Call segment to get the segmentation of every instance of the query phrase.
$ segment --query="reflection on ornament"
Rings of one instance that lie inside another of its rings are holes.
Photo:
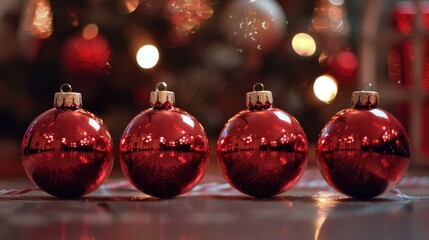
[[[275,0],[260,0],[256,1],[240,0],[235,0],[228,4],[222,16],[222,30],[226,37],[241,49],[251,52],[259,51],[264,52],[271,50],[278,45],[284,34],[287,26],[286,17],[280,5]]]
[[[154,67],[158,62],[159,58],[159,52],[157,48],[155,46],[151,45],[144,45],[137,51],[136,58],[138,64],[141,68],[146,69],[150,69]]]
[[[204,175],[208,165],[209,147],[207,136],[201,124],[192,116],[186,112],[180,109],[175,107],[175,100],[174,93],[166,90],[166,84],[162,82],[158,84],[156,91],[151,92],[150,101],[152,107],[142,112],[131,121],[125,130],[120,142],[120,155],[122,168],[125,175],[136,188],[149,195],[161,198],[167,198],[176,196],[184,193],[190,190],[198,184]],[[165,89],[159,89],[163,83]]]
[[[113,143],[109,132],[101,120],[93,114],[81,108],[82,104],[81,93],[71,92],[71,85],[63,85],[60,92],[55,94],[54,108],[43,113],[35,119],[27,129],[22,142],[22,160],[24,168],[31,181],[43,190],[52,195],[63,198],[74,198],[84,195],[93,191],[101,185],[110,173],[113,165]],[[69,86],[69,91],[64,91],[66,86]]]
[[[62,61],[66,69],[72,74],[80,76],[86,76],[90,77],[100,75],[108,75],[110,72],[110,56],[111,52],[109,43],[105,37],[98,33],[98,27],[94,24],[90,24],[85,26],[81,34],[74,35],[71,37],[64,43],[62,55]]]
[[[302,175],[307,163],[308,142],[305,133],[296,119],[282,110],[272,107],[273,100],[271,91],[264,91],[262,83],[262,90],[256,92],[255,88],[259,84],[255,84],[253,92],[247,93],[247,108],[234,116],[225,124],[217,143],[217,153],[219,166],[224,177],[234,188],[248,195],[259,197],[270,197],[281,193],[293,187],[298,181]]]
[[[293,37],[292,42],[292,47],[293,49],[298,55],[303,56],[311,56],[315,53],[316,49],[316,43],[313,38],[309,35],[305,33],[298,33]]]
[[[166,4],[166,10],[171,21],[174,26],[176,33],[180,36],[186,36],[191,33],[195,33],[199,28],[202,23],[206,20],[211,18],[214,12],[213,8],[204,0],[168,0]]]
[[[329,103],[336,97],[338,89],[336,80],[333,77],[329,75],[322,75],[317,78],[314,83],[313,88],[315,94],[318,99],[326,103]]]
[[[342,193],[355,198],[368,199],[387,192],[400,182],[407,169],[410,161],[410,150],[408,137],[403,127],[395,117],[385,110],[378,108],[378,93],[373,91],[355,91],[352,97],[353,106],[339,112],[329,121],[321,132],[317,146],[317,163],[322,175],[330,186]]]

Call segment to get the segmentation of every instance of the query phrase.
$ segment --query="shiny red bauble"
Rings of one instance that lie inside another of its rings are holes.
[[[322,175],[331,187],[348,196],[360,199],[368,199],[384,193],[393,188],[402,178],[406,172],[410,161],[410,150],[408,137],[402,125],[393,115],[377,106],[378,96],[372,100],[368,98],[374,97],[375,92],[363,91],[353,93],[360,95],[355,102],[353,107],[340,111],[329,121],[321,132],[317,147],[317,163]]]
[[[120,151],[121,165],[125,175],[134,186],[141,191],[149,195],[160,198],[167,198],[176,196],[184,193],[190,190],[199,183],[206,171],[208,165],[209,147],[207,136],[201,124],[192,116],[183,110],[174,107],[174,93],[167,91],[157,91],[150,93],[156,97],[150,99],[153,107],[146,110],[137,115],[129,124],[125,130],[120,143]]]
[[[288,190],[296,184],[304,172],[307,163],[308,145],[307,139],[305,133],[296,119],[287,113],[279,109],[271,107],[272,100],[269,99],[264,95],[269,94],[268,98],[272,98],[270,91],[256,91],[250,94],[260,94],[261,99],[248,102],[248,109],[241,111],[227,122],[220,135],[217,145],[217,152],[220,169],[226,180],[235,188],[245,194],[261,198],[270,197]]]
[[[101,120],[93,114],[81,108],[79,98],[80,94],[69,92],[56,95],[56,107],[43,113],[32,122],[25,133],[22,143],[22,161],[25,171],[32,182],[44,191],[54,196],[62,198],[76,198],[91,192],[98,188],[110,174],[113,164],[113,143],[108,130]]]

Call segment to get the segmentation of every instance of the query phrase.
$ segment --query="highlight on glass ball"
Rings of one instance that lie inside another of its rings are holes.
[[[89,193],[98,188],[110,174],[113,164],[113,144],[109,131],[100,118],[82,108],[82,98],[80,93],[72,92],[70,84],[63,84],[60,89],[62,91],[55,93],[54,107],[38,116],[29,126],[22,141],[22,161],[25,171],[32,182],[45,192],[60,198],[76,198]]]
[[[193,116],[181,109],[175,107],[175,93],[167,90],[167,84],[161,81],[150,95],[150,107],[139,114],[129,123],[123,134],[120,144],[120,156],[121,164],[124,174],[135,187],[146,194],[159,198],[170,198],[187,192],[197,185],[203,177],[207,169],[209,156],[209,142],[202,125]]]
[[[291,188],[299,181],[306,167],[308,151],[308,143],[306,135],[299,123],[293,116],[273,106],[273,97],[271,91],[265,91],[261,82],[254,85],[253,92],[246,93],[246,104],[247,108],[232,117],[224,126],[217,143],[217,154],[220,170],[227,181],[235,188],[245,194],[259,198],[266,198],[282,193]],[[262,90],[256,90],[259,86]]]
[[[354,91],[352,97],[352,107],[343,110],[334,115],[321,131],[317,146],[317,163],[322,175],[331,187],[344,194],[357,199],[369,199],[387,192],[400,182],[406,171],[410,162],[410,153],[409,140],[406,132],[401,124],[392,114],[378,107],[378,93],[371,90]]]

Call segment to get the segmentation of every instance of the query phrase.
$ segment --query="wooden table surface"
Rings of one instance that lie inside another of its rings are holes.
[[[368,201],[353,200],[337,193],[328,187],[320,177],[312,171],[307,171],[304,177],[294,189],[273,198],[260,200],[248,197],[230,188],[219,176],[209,176],[194,190],[177,198],[163,200],[152,198],[128,186],[126,181],[122,179],[109,180],[103,187],[91,194],[76,200],[58,200],[38,190],[22,194],[0,196],[0,239],[78,239],[82,240],[111,239],[294,239],[429,239],[429,182],[426,177],[415,178],[408,176],[399,187],[407,196],[389,193]],[[32,185],[25,181],[2,182],[2,186],[12,186],[23,189]]]

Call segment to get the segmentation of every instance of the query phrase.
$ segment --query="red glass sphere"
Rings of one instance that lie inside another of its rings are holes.
[[[106,127],[101,120],[91,113],[80,108],[64,108],[60,109],[54,108],[43,113],[34,120],[26,131],[22,143],[22,160],[25,171],[33,183],[46,192],[54,196],[62,198],[72,198],[79,197],[93,191],[101,185],[110,173],[113,165],[113,160],[112,155],[113,145],[111,137]]]
[[[269,105],[259,108],[250,108],[240,112],[229,120],[226,124],[220,135],[217,145],[218,160],[221,172],[227,181],[236,189],[248,195],[262,198],[265,197],[270,197],[288,190],[296,184],[304,172],[307,163],[308,145],[307,139],[305,133],[296,119],[287,113],[279,109],[271,107]]]
[[[208,140],[201,124],[193,117],[186,112],[178,108],[175,108],[167,102],[166,104],[157,106],[146,110],[135,117],[129,124],[125,130],[120,143],[120,151],[121,165],[125,175],[136,188],[149,195],[160,198],[167,198],[176,196],[184,193],[190,190],[199,183],[206,171],[208,165],[209,147]]]
[[[410,160],[410,153],[408,136],[399,121],[392,115],[383,109],[377,108],[354,107],[343,110],[337,113],[325,126],[320,135],[317,146],[317,163],[322,175],[331,187],[344,194],[359,199],[368,199],[380,195],[394,187],[403,177],[408,167]]]

